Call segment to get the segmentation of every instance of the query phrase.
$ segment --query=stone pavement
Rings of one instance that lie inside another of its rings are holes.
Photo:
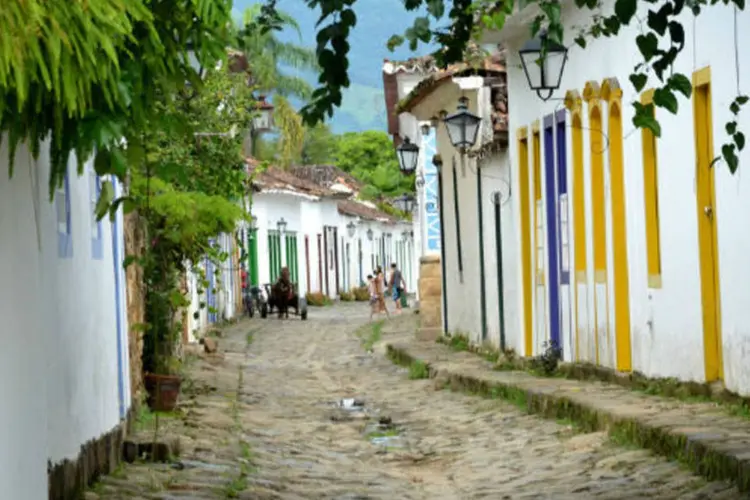
[[[367,305],[351,304],[310,310],[310,320],[252,319],[227,328],[220,342],[220,357],[202,357],[191,363],[191,386],[183,403],[183,417],[164,419],[164,435],[181,437],[181,451],[173,464],[160,465],[145,463],[126,465],[94,487],[87,497],[94,499],[336,499],[452,499],[624,499],[647,498],[672,499],[741,499],[731,483],[706,481],[675,464],[643,450],[617,446],[604,432],[580,433],[569,421],[542,419],[500,399],[485,399],[445,390],[434,379],[410,380],[408,369],[393,364],[385,356],[386,343],[397,344],[412,353],[410,342],[416,323],[410,312],[385,323],[382,330],[367,325]]]
[[[495,371],[492,364],[475,354],[464,351],[457,352],[443,344],[417,341],[411,336],[387,344],[388,355],[395,361],[407,365],[416,361],[426,364],[429,377],[438,379],[439,383],[459,389],[515,400],[529,412],[557,418],[572,418],[576,423],[590,431],[607,431],[627,441],[680,461],[708,479],[727,479],[735,481],[740,491],[750,492],[750,419],[729,414],[728,409],[712,402],[683,401],[640,393],[617,385],[598,382],[539,377],[521,371]]]

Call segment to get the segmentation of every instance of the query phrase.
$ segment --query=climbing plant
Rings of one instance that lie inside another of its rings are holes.
[[[641,31],[633,40],[643,58],[628,77],[636,92],[642,91],[652,74],[658,81],[652,104],[633,103],[635,110],[633,121],[634,127],[651,129],[657,137],[662,133],[653,112],[655,106],[676,114],[679,108],[679,95],[690,98],[693,86],[687,76],[674,70],[674,62],[685,46],[685,30],[681,18],[688,9],[696,17],[708,8],[718,4],[731,5],[738,10],[744,10],[745,0],[615,0],[613,13],[602,15],[600,0],[574,0],[577,8],[591,12],[590,23],[575,34],[576,43],[582,48],[586,47],[587,39],[618,36],[622,28],[637,23]],[[393,35],[388,41],[388,47],[394,48],[407,42],[412,51],[421,43],[435,42],[442,48],[433,54],[438,64],[442,67],[461,60],[470,41],[479,39],[484,30],[502,30],[507,18],[521,2],[511,0],[404,0],[405,9],[410,12],[425,7],[428,15],[419,15],[406,33]],[[357,19],[355,11],[357,0],[305,0],[308,6],[320,12],[316,51],[321,72],[319,88],[313,92],[311,101],[300,111],[306,123],[312,124],[331,116],[342,100],[342,89],[349,87],[348,67],[349,37]],[[740,91],[738,83],[737,94],[728,107],[733,117],[726,125],[727,140],[721,148],[721,156],[731,172],[735,172],[740,164],[738,154],[745,146],[745,135],[738,127],[738,116],[750,97]],[[542,13],[531,22],[530,36],[534,36],[544,27],[548,34],[548,42],[563,43],[564,33],[559,1],[553,0],[530,0],[522,5],[537,3]],[[267,0],[258,19],[266,30],[280,29],[281,21],[275,10],[276,0]],[[648,10],[644,20],[635,14],[640,10]],[[447,15],[449,23],[435,25]]]
[[[113,173],[124,179],[128,164],[122,155],[112,153],[122,138],[137,134],[154,114],[158,101],[190,85],[199,86],[199,68],[191,66],[187,48],[191,48],[201,68],[211,67],[224,54],[231,21],[232,0],[194,0],[183,2],[164,0],[73,0],[62,2],[51,2],[44,0],[5,0],[0,11],[0,133],[6,134],[10,153],[10,171],[12,175],[14,154],[19,144],[25,142],[36,156],[49,141],[51,167],[50,196],[62,181],[71,151],[77,154],[79,174],[84,162],[95,152],[108,155],[97,162],[97,173]]]
[[[143,254],[129,260],[142,266],[146,283],[146,334],[144,340],[144,369],[151,372],[172,374],[175,370],[174,351],[184,324],[179,312],[189,306],[184,281],[188,270],[198,275],[199,295],[204,295],[210,285],[200,263],[207,261],[219,269],[225,268],[228,255],[212,241],[220,234],[234,234],[238,223],[246,217],[245,201],[249,198],[249,180],[242,152],[243,132],[249,128],[255,102],[245,74],[235,74],[222,69],[206,71],[203,82],[198,91],[187,91],[167,96],[155,103],[157,111],[138,135],[119,147],[118,153],[131,160],[128,193],[110,203],[104,199],[100,200],[100,217],[108,210],[112,215],[122,205],[126,211],[137,210],[145,222],[148,245]],[[201,296],[201,308],[209,307]]]

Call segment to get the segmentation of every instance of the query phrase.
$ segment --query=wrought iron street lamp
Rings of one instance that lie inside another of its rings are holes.
[[[368,229],[366,234],[369,241],[372,241],[374,236],[373,230],[371,228],[369,229]]]
[[[462,155],[475,144],[477,139],[481,118],[468,110],[468,98],[462,96],[459,100],[456,112],[444,118],[444,122],[450,139],[453,146],[460,151]]]
[[[287,223],[283,217],[277,222],[277,227],[280,232],[284,232],[287,226]]]
[[[348,223],[346,227],[347,227],[348,237],[353,238],[355,234],[356,230],[356,224],[352,221]]]
[[[254,106],[256,114],[253,117],[252,122],[253,132],[260,133],[270,131],[273,127],[273,114],[274,106],[267,102],[265,96],[260,96],[257,102]]]
[[[560,87],[561,80],[567,58],[568,49],[560,44],[549,40],[546,30],[542,30],[536,38],[527,41],[518,53],[530,88],[536,92],[539,98],[545,101],[551,97],[554,91]]]
[[[413,196],[407,195],[402,195],[394,200],[394,204],[397,208],[403,212],[410,213],[414,210],[414,203],[415,201]]]
[[[414,173],[417,167],[419,152],[419,147],[415,144],[411,143],[409,137],[406,137],[403,143],[397,147],[397,152],[400,170],[404,175],[408,175]]]

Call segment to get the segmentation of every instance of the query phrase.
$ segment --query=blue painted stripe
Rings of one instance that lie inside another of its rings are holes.
[[[548,262],[549,266],[548,273],[548,284],[550,303],[550,340],[560,347],[560,321],[559,272],[557,230],[557,214],[558,194],[556,188],[556,182],[555,159],[553,147],[553,128],[550,122],[550,126],[545,126],[544,133],[545,173],[546,178],[545,193]]]
[[[116,216],[112,224],[112,239],[113,261],[115,284],[115,303],[117,338],[117,355],[119,408],[120,418],[124,419],[126,415],[126,409],[124,385],[123,335],[123,328],[121,310],[123,303],[121,293],[121,263],[119,243],[120,239],[120,225]],[[113,191],[117,192],[117,181],[115,176],[112,176]]]

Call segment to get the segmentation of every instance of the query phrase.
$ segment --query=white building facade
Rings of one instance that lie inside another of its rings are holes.
[[[53,203],[49,203],[48,178],[50,169],[48,149],[44,148],[38,160],[34,160],[24,147],[16,153],[14,176],[0,180],[0,231],[4,236],[0,251],[0,271],[4,284],[0,306],[6,334],[0,365],[1,383],[0,435],[3,445],[0,455],[0,482],[5,498],[35,499],[64,497],[85,486],[74,479],[80,472],[80,460],[91,446],[106,443],[116,446],[112,454],[99,460],[102,472],[111,471],[118,462],[123,423],[131,406],[124,270],[122,264],[124,250],[121,212],[112,223],[108,218],[96,222],[94,208],[102,182],[113,180],[96,177],[91,161],[86,164],[83,175],[76,176],[77,161],[71,156],[63,186],[58,189]],[[7,145],[0,149],[0,168],[7,173]],[[115,184],[115,195],[121,189]]]
[[[518,329],[519,313],[516,302],[508,298],[515,294],[517,269],[515,210],[512,203],[511,179],[507,149],[507,131],[504,113],[494,113],[494,101],[505,94],[504,68],[499,64],[488,62],[478,76],[464,76],[468,69],[461,67],[435,73],[410,92],[400,103],[399,110],[415,117],[424,126],[422,167],[426,173],[435,172],[436,183],[438,226],[442,232],[441,261],[443,268],[442,307],[442,331],[466,335],[475,343],[489,343],[497,347],[519,349],[518,338],[513,333]],[[455,112],[460,97],[467,97],[469,110],[483,119],[475,148],[463,155],[453,145],[441,118]],[[422,217],[430,217],[428,211],[422,211]],[[430,197],[429,191],[425,190],[422,195]],[[428,144],[434,140],[434,151]],[[428,164],[433,170],[425,169]]]
[[[416,270],[414,284],[418,283],[421,257],[428,255],[441,255],[441,237],[440,216],[438,206],[438,173],[431,159],[437,154],[436,133],[429,120],[420,120],[413,113],[396,111],[398,102],[410,95],[419,84],[433,75],[438,71],[431,57],[424,57],[401,62],[385,60],[383,67],[386,106],[389,111],[388,124],[388,131],[394,138],[396,146],[407,138],[413,143],[419,146],[419,156],[416,174],[417,189],[416,206],[413,222],[414,244],[417,251],[412,255],[411,266]],[[418,287],[414,286],[416,293],[419,301]]]
[[[685,46],[673,69],[692,79],[692,98],[680,98],[677,116],[656,108],[662,132],[658,139],[648,131],[634,129],[632,100],[647,104],[653,100],[653,75],[642,93],[635,92],[628,77],[642,58],[634,41],[639,32],[636,26],[624,28],[615,39],[591,40],[584,51],[571,43],[577,27],[592,15],[564,1],[561,14],[570,51],[556,98],[543,103],[529,88],[517,54],[528,35],[528,24],[535,14],[533,5],[508,18],[503,32],[487,34],[487,42],[501,42],[507,47],[513,189],[518,194],[519,251],[523,257],[520,283],[524,354],[539,354],[542,340],[559,339],[567,360],[585,361],[623,371],[639,371],[649,376],[724,383],[728,390],[750,395],[750,316],[745,303],[750,294],[750,235],[741,216],[750,210],[750,182],[740,174],[732,175],[723,160],[710,167],[726,139],[725,124],[736,119],[740,130],[747,130],[750,120],[741,115],[737,119],[728,108],[738,93],[737,78],[744,82],[747,69],[735,67],[735,58],[726,56],[727,49],[749,37],[750,14],[720,5],[707,7],[698,17],[687,12],[680,18],[685,31]],[[613,11],[614,1],[605,1],[600,8],[605,16]],[[742,150],[740,172],[750,156]]]

